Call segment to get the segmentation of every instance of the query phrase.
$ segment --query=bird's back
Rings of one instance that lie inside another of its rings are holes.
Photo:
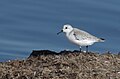
[[[102,42],[102,39],[96,37],[85,31],[75,28],[72,30],[74,30],[74,34],[75,33],[77,38],[79,39],[86,40],[87,39],[88,40],[92,40],[96,42]]]

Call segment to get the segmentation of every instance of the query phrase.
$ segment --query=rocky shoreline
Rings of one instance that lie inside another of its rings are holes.
[[[76,51],[62,51],[59,53],[53,52],[55,51],[45,50],[34,50],[27,59],[23,60],[15,60],[7,62],[1,62],[0,65],[0,79],[120,79],[120,55],[118,54],[114,54],[108,53],[100,54],[91,52],[87,53]]]

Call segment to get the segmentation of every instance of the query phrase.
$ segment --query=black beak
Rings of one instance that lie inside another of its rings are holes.
[[[64,31],[62,29],[61,31],[56,34],[58,35]]]

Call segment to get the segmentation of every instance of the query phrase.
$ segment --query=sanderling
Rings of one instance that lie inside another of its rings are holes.
[[[66,36],[71,42],[80,46],[80,50],[81,52],[81,47],[84,46],[86,46],[86,52],[88,52],[88,46],[89,46],[95,43],[96,42],[102,42],[106,41],[102,38],[98,38],[90,34],[89,33],[79,29],[75,28],[73,28],[70,24],[66,24],[62,27],[64,28],[59,32],[56,34],[61,34],[59,33],[63,32],[67,35]]]

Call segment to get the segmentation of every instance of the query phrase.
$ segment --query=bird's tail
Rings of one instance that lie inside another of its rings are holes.
[[[98,42],[99,41],[100,42],[104,42],[106,40],[103,38],[99,38]]]

